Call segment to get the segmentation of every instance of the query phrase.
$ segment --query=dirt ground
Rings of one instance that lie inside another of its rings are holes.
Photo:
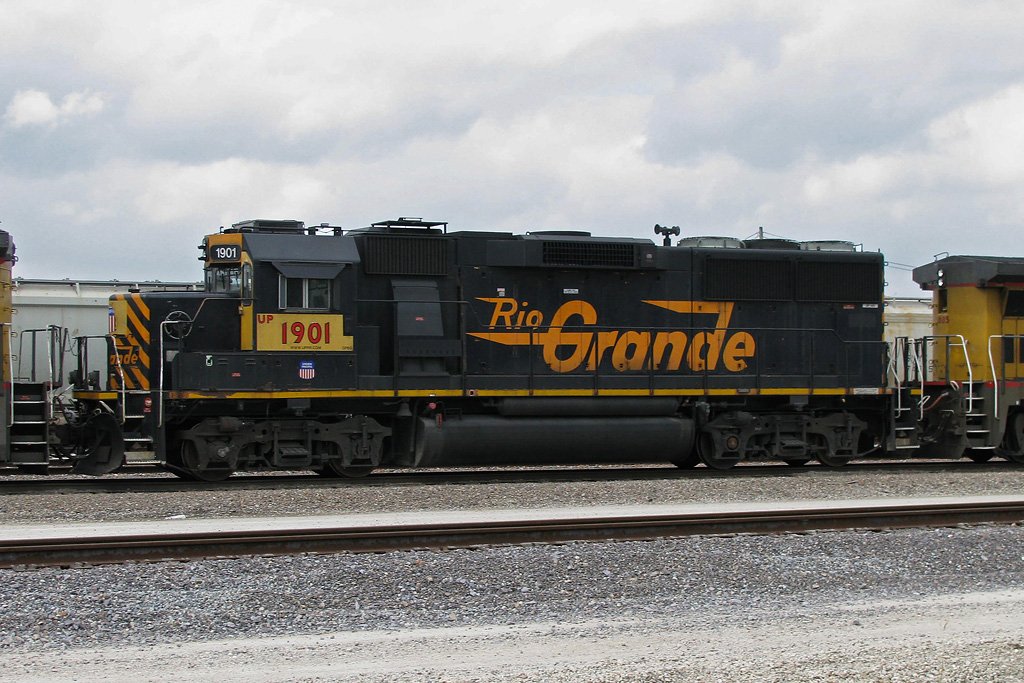
[[[327,633],[320,635],[187,643],[152,647],[33,652],[6,656],[0,681],[155,681],[180,680],[232,682],[295,681],[894,681],[906,680],[1024,681],[1024,591],[1007,590],[883,602],[861,602],[823,608],[810,604],[786,614],[753,611],[721,617],[682,613],[672,621],[635,618],[612,622],[550,623],[392,631]]]

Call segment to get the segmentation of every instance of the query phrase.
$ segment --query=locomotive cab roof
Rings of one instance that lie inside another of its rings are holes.
[[[973,286],[980,287],[1001,286],[1009,284],[1024,285],[1024,258],[963,255],[952,255],[914,269],[912,274],[915,282],[925,290],[933,290],[937,288],[955,286]]]
[[[304,222],[296,220],[253,219],[232,224],[231,228],[222,230],[226,233],[246,232],[277,233],[292,234],[304,231]]]
[[[246,248],[254,262],[270,262],[283,272],[289,264],[339,264],[337,270],[342,269],[340,264],[357,263],[361,260],[352,240],[336,239],[326,236],[318,238],[296,239],[280,234],[252,234],[244,236]],[[307,274],[306,277],[315,277]]]

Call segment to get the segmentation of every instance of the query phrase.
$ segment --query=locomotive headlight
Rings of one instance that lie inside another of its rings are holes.
[[[937,274],[937,283],[939,287],[944,286],[944,269],[938,269]]]

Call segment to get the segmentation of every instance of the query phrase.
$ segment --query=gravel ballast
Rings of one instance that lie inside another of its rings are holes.
[[[303,556],[2,572],[0,591],[0,649],[6,662],[0,680],[158,680],[170,677],[233,680],[665,681],[700,680],[1021,680],[1024,663],[1024,527],[980,526],[967,528],[765,536],[703,537],[645,542],[601,543],[359,555]]]
[[[770,536],[697,537],[647,542],[574,544],[360,555],[295,556],[0,572],[0,681],[100,680],[337,681],[905,681],[1024,681],[1024,527],[984,525],[963,528]],[[1024,489],[1024,470],[822,471],[753,477],[369,487],[199,490],[173,493],[73,493],[0,496],[0,514],[7,525],[376,512],[770,501],[1020,494]]]
[[[340,488],[218,489],[175,492],[24,494],[0,496],[0,517],[4,524],[32,524],[54,522],[142,521],[172,517],[201,518],[342,514],[397,511],[544,508],[607,505],[722,503],[755,501],[828,500],[941,496],[1016,495],[1024,492],[1024,469],[981,469],[974,471],[960,467],[954,470],[900,471],[821,469],[799,471],[781,467],[779,476],[698,476],[682,479],[467,484],[451,485],[356,486]]]

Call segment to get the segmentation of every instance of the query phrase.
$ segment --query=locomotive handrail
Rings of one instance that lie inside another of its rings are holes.
[[[87,381],[88,365],[88,339],[103,339],[108,341],[113,352],[111,355],[114,359],[114,363],[118,377],[118,392],[120,396],[120,423],[124,424],[127,419],[126,407],[127,403],[127,392],[123,367],[120,354],[117,348],[117,335],[112,333],[104,335],[82,335],[74,337],[79,347],[79,361],[80,381]]]
[[[158,396],[158,416],[157,429],[162,428],[164,420],[164,383],[165,371],[164,364],[166,355],[164,350],[165,326],[182,324],[182,320],[170,319],[165,319],[159,323],[160,341],[159,346],[160,358],[158,366],[159,368],[159,376],[157,398]],[[202,307],[208,299],[204,299],[199,308],[197,307],[196,316],[192,317],[190,321],[194,321]]]
[[[974,395],[973,370],[968,348],[968,343],[964,336],[959,334],[950,335],[928,335],[921,338],[924,345],[939,339],[944,340],[945,354],[945,365],[946,381],[951,382],[950,374],[951,347],[956,346],[962,348],[967,372],[967,413],[973,413],[975,396]],[[922,396],[925,381],[922,377]],[[924,406],[922,402],[921,409],[923,418]],[[958,343],[950,343],[950,340],[958,340]]]
[[[989,335],[987,345],[988,356],[993,380],[993,416],[995,420],[999,420],[999,379],[996,371],[992,347],[992,343],[994,339],[1024,339],[1024,335],[1016,335],[1001,334],[997,335]],[[1006,357],[1005,359],[1005,351],[1002,357],[1003,374],[1005,375]]]
[[[888,359],[886,366],[886,374],[887,376],[891,375],[894,382],[899,387],[900,381],[895,369],[896,365],[896,356],[898,352],[897,345],[899,338],[897,338],[890,342],[887,341]]]
[[[886,370],[887,379],[890,374],[894,385],[896,397],[896,410],[897,414],[901,413],[903,409],[902,402],[902,381],[897,370],[897,358],[906,359],[906,352],[905,337],[898,337],[886,343],[888,354],[888,360]]]
[[[18,354],[19,362],[19,373],[21,369],[21,362],[25,336],[29,335],[32,339],[31,350],[31,365],[29,377],[29,382],[37,382],[36,371],[36,350],[38,333],[47,333],[46,341],[47,359],[47,380],[52,387],[57,369],[55,357],[56,355],[54,339],[60,337],[59,332],[65,329],[56,325],[49,325],[42,328],[34,328],[22,330],[19,334],[19,350]],[[60,349],[63,350],[63,338]],[[12,373],[11,381],[15,379]],[[63,357],[60,364],[63,365]]]
[[[887,347],[885,340],[852,340],[843,338],[836,330],[827,328],[742,328],[755,337],[755,348],[760,345],[766,334],[797,333],[808,342],[810,351],[807,357],[807,363],[798,373],[808,376],[808,389],[814,389],[817,373],[814,363],[818,345],[815,339],[816,334],[827,334],[835,338],[842,346],[841,369],[837,374],[844,386],[852,386],[851,355],[855,347],[866,345],[876,345],[883,350]],[[600,387],[600,378],[609,372],[607,368],[602,369],[601,363],[596,363],[592,369],[583,363],[594,357],[600,343],[599,333],[620,330],[616,325],[560,325],[561,334],[576,336],[585,333],[590,337],[582,349],[583,371],[593,377],[593,392],[597,392]],[[653,335],[657,332],[676,331],[686,332],[691,340],[696,333],[712,333],[726,329],[712,326],[694,326],[683,328],[672,326],[633,327],[632,331]],[[642,360],[642,369],[647,371],[649,382],[648,392],[653,393],[656,374],[653,361],[653,344],[649,344]],[[699,370],[693,371],[690,377],[700,377],[701,389],[708,390],[714,374],[706,361]],[[760,355],[749,358],[756,389],[763,388],[763,375]],[[518,330],[531,335],[531,339],[537,334],[551,330],[550,326],[524,327]],[[534,354],[529,354],[528,359],[529,386],[531,393],[534,385]]]
[[[0,326],[3,330],[3,335],[4,339],[7,343],[7,349],[8,377],[10,390],[10,394],[8,402],[8,411],[6,411],[6,421],[7,427],[12,426],[14,421],[14,399],[13,392],[14,376],[13,353],[13,327],[12,323],[2,322]],[[0,343],[0,353],[2,353],[2,343]]]
[[[839,341],[837,379],[845,386],[851,386],[853,380],[851,368],[854,345],[875,344],[885,347],[885,340],[852,340],[844,338],[833,328],[760,328],[744,327],[741,331],[749,333],[755,338],[755,347],[759,347],[766,335],[796,333],[809,347],[809,355],[805,356],[807,364],[798,370],[798,374],[806,374],[809,389],[813,389],[817,381],[816,360],[819,346],[815,335],[827,334]],[[565,334],[590,334],[586,348],[582,350],[584,359],[595,357],[601,343],[600,332],[622,330],[618,325],[579,324],[575,325],[560,325],[558,329]],[[471,302],[461,299],[429,299],[359,298],[356,303],[391,304],[393,313],[392,320],[397,330],[398,303],[425,303],[465,307]],[[631,327],[631,331],[653,334],[661,331],[672,332],[679,331],[687,333],[691,340],[696,333],[712,333],[732,329],[713,326],[664,326]],[[468,373],[465,354],[466,310],[474,316],[481,329],[488,327],[471,306],[458,316],[461,343],[464,350],[460,371],[463,391],[467,391]],[[648,376],[648,392],[654,394],[657,375],[653,357],[653,344],[649,344],[641,363]],[[397,397],[400,385],[401,367],[398,344],[392,346],[392,391]],[[528,395],[533,395],[536,389],[537,373],[535,354],[529,352],[526,361]],[[764,376],[760,354],[748,359],[756,389],[763,388]],[[549,333],[552,328],[550,324],[535,326],[522,325],[514,328],[517,332],[528,335],[532,346],[537,335]],[[592,391],[596,394],[601,386],[601,379],[607,372],[607,368],[601,369],[601,363],[596,363],[593,369],[582,367],[583,372],[592,374]],[[705,362],[700,369],[689,376],[700,377],[701,388],[708,391],[715,375]]]
[[[19,334],[18,368],[20,373],[24,339],[26,334],[31,337],[31,365],[29,379],[31,383],[37,383],[36,368],[36,357],[37,337],[38,333],[46,333],[47,377],[43,382],[45,401],[52,408],[54,400],[54,386],[62,386],[63,360],[64,343],[67,339],[67,330],[60,326],[52,324],[42,328],[34,328],[22,330]],[[61,361],[58,368],[56,357],[57,350],[56,339],[60,342]],[[11,357],[10,376],[12,387],[15,381],[13,359]],[[10,424],[13,424],[13,392],[12,394]],[[9,356],[13,357],[13,346],[9,346]]]
[[[127,391],[123,366],[120,353],[118,351],[116,338],[114,334],[106,335],[112,344],[119,381],[118,384],[121,397],[119,402],[120,406],[120,422],[123,426],[127,421]]]
[[[906,336],[900,336],[887,343],[890,353],[889,362],[887,366],[887,374],[891,376],[896,394],[896,411],[901,412],[906,409],[903,402],[903,393],[904,385],[909,385],[917,378],[921,383],[922,394],[924,387],[924,373],[918,351],[918,344],[916,339],[912,339]]]

